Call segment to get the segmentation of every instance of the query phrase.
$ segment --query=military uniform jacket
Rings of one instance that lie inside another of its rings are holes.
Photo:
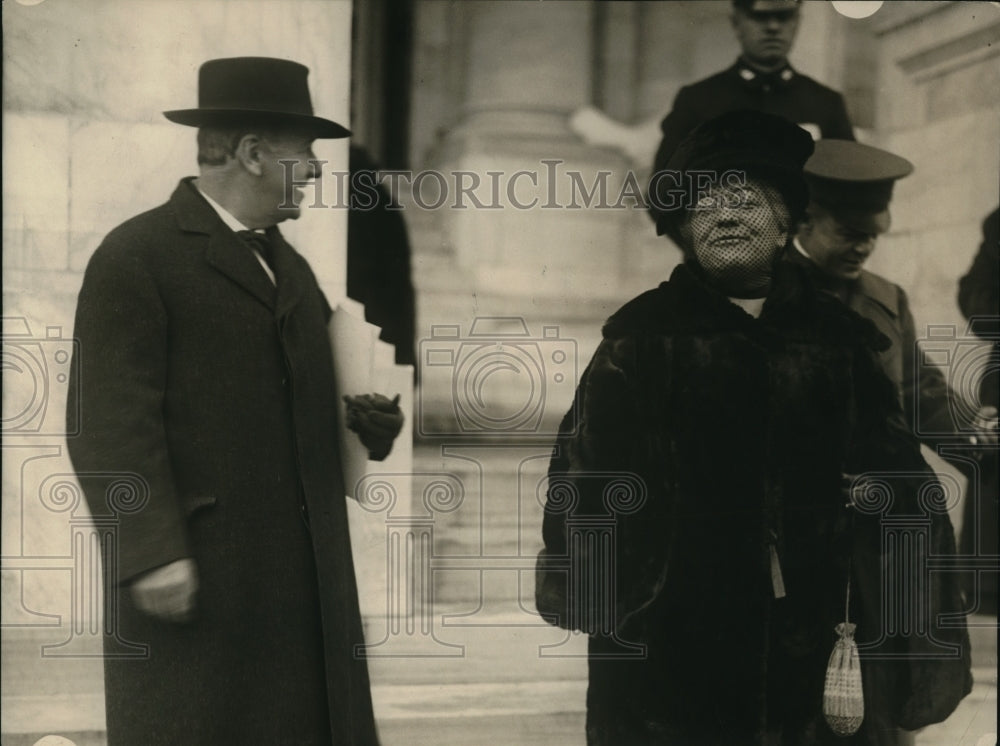
[[[276,288],[243,242],[230,230],[190,183],[184,181],[165,204],[124,223],[109,234],[89,261],[78,302],[74,334],[79,342],[79,378],[69,386],[82,411],[80,435],[69,439],[69,450],[92,512],[114,522],[114,544],[106,547],[105,570],[115,587],[106,609],[115,633],[106,639],[105,678],[108,742],[111,746],[141,744],[375,744],[376,740],[366,662],[355,653],[363,638],[352,559],[337,435],[339,410],[327,325],[330,309],[306,261],[272,228]],[[196,619],[188,624],[168,623],[134,609],[127,584],[132,577],[182,557],[194,558],[200,579]],[[118,640],[148,647],[145,656],[118,658]],[[130,503],[111,499],[123,482],[140,485]]]
[[[793,248],[786,253],[788,259],[807,268],[818,286],[836,295],[855,312],[873,322],[879,331],[890,340],[890,346],[878,354],[883,370],[896,387],[906,421],[912,433],[930,447],[955,442],[956,428],[950,402],[958,397],[950,388],[940,368],[924,357],[918,348],[915,324],[905,291],[898,285],[874,273],[864,270],[855,282],[831,282],[805,257]]]
[[[744,109],[755,110],[782,117],[792,122],[819,131],[812,134],[828,138],[854,140],[854,135],[843,98],[840,93],[787,66],[776,73],[762,75],[738,59],[733,66],[706,79],[681,88],[674,101],[672,110],[661,123],[663,137],[656,156],[654,170],[664,168],[670,156],[684,137],[698,125],[724,113]]]

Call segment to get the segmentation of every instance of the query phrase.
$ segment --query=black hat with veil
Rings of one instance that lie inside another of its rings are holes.
[[[761,180],[773,186],[781,195],[793,221],[797,221],[803,213],[808,202],[808,190],[803,175],[803,167],[813,151],[813,140],[806,131],[782,118],[757,111],[740,110],[727,113],[706,122],[694,129],[663,162],[656,162],[650,181],[649,196],[650,210],[656,222],[658,235],[667,235],[683,248],[684,242],[680,229],[702,186],[743,176]]]

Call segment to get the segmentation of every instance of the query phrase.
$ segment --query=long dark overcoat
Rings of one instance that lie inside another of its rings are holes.
[[[789,248],[784,258],[804,267],[811,280],[820,288],[835,295],[856,313],[871,321],[890,342],[890,346],[878,354],[883,370],[896,387],[909,429],[935,451],[939,445],[954,443],[956,434],[950,403],[956,398],[940,369],[925,359],[918,369],[914,352],[917,348],[916,326],[907,295],[902,287],[872,272],[863,269],[857,279],[845,280],[827,275],[817,265],[794,248]]]
[[[144,493],[115,523],[115,546],[106,552],[106,569],[118,583],[107,612],[125,641],[149,645],[146,658],[105,659],[109,744],[376,744],[366,662],[354,654],[363,638],[347,523],[337,438],[338,403],[326,326],[330,310],[306,262],[271,228],[277,289],[248,249],[186,180],[166,204],[130,220],[112,231],[90,259],[79,298],[75,330],[79,345],[79,379],[70,383],[74,397],[79,389],[82,428],[68,446],[94,516],[107,516],[115,481],[141,479]],[[133,607],[127,585],[136,575],[183,557],[195,558],[200,580],[197,620],[187,624],[168,623],[141,614]]]
[[[985,217],[982,226],[982,242],[969,270],[959,281],[958,304],[964,316],[971,321],[971,331],[991,345],[988,361],[983,365],[979,388],[979,404],[1000,408],[1000,208]],[[1000,500],[1000,452],[986,448],[982,454],[979,499],[968,499],[964,507],[962,535],[960,545],[963,554],[993,556],[998,555]],[[998,592],[998,572],[994,569],[967,580],[969,596],[978,596],[980,613],[996,615],[1000,596]]]
[[[628,303],[607,321],[602,342],[582,378],[553,455],[536,594],[538,609],[556,623],[590,633],[587,732],[589,744],[675,744],[713,746],[893,743],[897,727],[913,728],[943,719],[971,687],[967,633],[953,574],[936,572],[920,593],[928,608],[882,616],[900,597],[899,578],[924,578],[916,568],[898,570],[902,555],[885,549],[894,527],[935,554],[954,554],[954,536],[933,475],[904,429],[896,395],[872,353],[886,341],[866,320],[809,286],[801,268],[785,263],[757,320],[706,286],[687,264],[677,268],[668,282]],[[851,575],[851,618],[863,649],[866,715],[861,731],[851,739],[834,736],[821,715],[825,670],[835,639],[834,626],[845,620],[847,577]],[[840,475],[890,471],[857,508],[847,508]],[[929,660],[939,643],[898,630],[903,613],[946,646],[951,659]],[[874,660],[875,655],[915,654],[912,660]],[[939,623],[941,611],[954,612],[951,628]],[[882,587],[894,577],[892,592]]]

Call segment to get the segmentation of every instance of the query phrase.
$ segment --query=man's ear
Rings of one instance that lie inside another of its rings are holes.
[[[248,172],[256,176],[261,176],[263,171],[262,162],[262,152],[261,152],[263,140],[259,135],[252,133],[248,133],[241,138],[235,149],[235,157]]]

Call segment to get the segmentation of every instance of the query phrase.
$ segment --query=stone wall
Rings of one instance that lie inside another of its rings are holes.
[[[982,239],[980,230],[982,219],[999,204],[1000,188],[1000,7],[985,3],[937,2],[929,3],[894,3],[880,11],[876,28],[878,39],[878,90],[874,142],[913,161],[916,172],[898,183],[892,202],[893,226],[871,260],[872,268],[901,283],[910,294],[918,327],[934,324],[964,325],[956,303],[957,282],[968,268]]]

